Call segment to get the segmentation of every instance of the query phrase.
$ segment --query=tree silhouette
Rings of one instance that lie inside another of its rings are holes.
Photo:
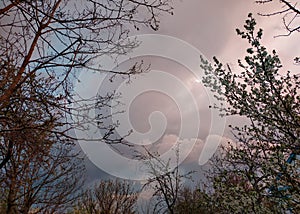
[[[300,108],[299,88],[300,84],[299,77],[288,72],[283,75],[278,72],[282,66],[278,56],[275,51],[270,54],[260,42],[263,33],[262,29],[255,31],[256,22],[251,13],[244,26],[245,31],[237,30],[238,35],[247,40],[251,45],[247,50],[247,55],[244,61],[240,60],[238,62],[241,69],[239,73],[232,71],[229,65],[224,65],[214,57],[214,66],[202,59],[202,67],[206,72],[205,85],[211,89],[223,104],[217,107],[224,116],[237,115],[249,119],[246,126],[232,126],[232,132],[236,140],[236,145],[230,144],[223,148],[223,157],[215,159],[212,179],[215,191],[215,202],[224,208],[224,212],[230,212],[279,213],[299,210],[299,165],[295,157],[299,154],[300,122],[299,118]],[[287,161],[291,156],[293,160]]]
[[[102,55],[123,54],[139,44],[135,41],[130,41],[126,38],[132,26],[136,28],[143,25],[150,27],[156,31],[159,26],[158,14],[166,12],[170,14],[172,9],[168,0],[138,1],[131,0],[127,1],[120,0],[116,1],[95,1],[91,0],[78,2],[66,0],[28,1],[19,0],[11,1],[6,0],[1,2],[0,11],[0,60],[1,72],[0,87],[1,91],[0,98],[0,113],[10,106],[11,100],[15,98],[15,94],[23,85],[28,80],[42,76],[47,79],[48,92],[58,98],[56,102],[50,103],[45,102],[52,111],[63,111],[68,119],[62,127],[54,129],[56,133],[66,137],[76,139],[67,131],[73,128],[82,128],[83,125],[71,119],[80,114],[79,109],[74,109],[71,104],[81,100],[74,100],[73,82],[77,80],[78,73],[83,69],[88,69],[97,72],[108,72],[118,75],[133,75],[142,71],[140,66],[135,65],[126,72],[101,70],[101,61],[97,66],[92,63],[94,58]],[[107,129],[108,134],[103,141],[109,143],[109,137],[112,133],[111,124],[103,124],[102,130]],[[81,123],[97,122],[100,118],[85,118]],[[9,158],[9,154],[1,157],[1,168]],[[2,125],[8,123],[7,118],[0,115]],[[112,97],[101,98],[104,102]]]

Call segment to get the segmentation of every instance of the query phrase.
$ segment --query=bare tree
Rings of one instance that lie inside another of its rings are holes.
[[[209,214],[216,213],[220,213],[220,209],[219,211],[215,205],[214,207],[215,203],[213,197],[207,193],[200,186],[196,186],[195,188],[184,187],[180,189],[178,198],[174,209],[175,213],[200,214],[205,213]]]
[[[159,24],[157,17],[160,12],[170,12],[171,8],[168,0],[140,1],[131,0],[127,1],[120,0],[116,1],[96,1],[90,0],[81,2],[65,0],[47,1],[7,1],[3,1],[0,11],[1,27],[1,39],[0,43],[1,49],[0,58],[7,66],[12,65],[19,70],[15,75],[12,82],[0,96],[1,107],[7,106],[9,98],[20,84],[31,75],[39,71],[57,79],[57,87],[61,86],[66,91],[69,86],[68,77],[75,74],[74,72],[80,68],[90,68],[89,62],[96,56],[103,54],[117,53],[122,54],[135,45],[133,42],[121,42],[120,39],[126,39],[128,32],[126,28],[126,24],[134,25],[137,28],[140,23],[146,25],[156,30]],[[92,68],[98,70],[98,68]]]
[[[146,154],[140,156],[141,159],[147,162],[149,177],[146,183],[144,184],[143,189],[151,188],[154,192],[152,198],[154,206],[152,211],[155,213],[175,213],[175,206],[178,199],[180,190],[183,186],[183,179],[191,179],[190,176],[193,172],[181,173],[179,167],[179,146],[175,149],[176,165],[173,169],[170,164],[172,160],[170,158],[167,162],[163,161],[157,153],[154,153],[145,148]]]
[[[137,29],[140,25],[145,25],[155,30],[159,27],[158,17],[160,13],[171,13],[171,8],[169,0],[138,1],[132,0],[126,1],[122,0],[112,1],[107,0],[101,1],[88,0],[84,1],[60,0],[33,1],[21,0],[5,0],[0,3],[0,64],[1,68],[0,89],[0,112],[4,112],[11,104],[17,90],[23,87],[25,82],[40,75],[47,79],[48,84],[43,88],[57,98],[56,102],[46,103],[52,111],[63,111],[66,115],[65,123],[51,130],[64,137],[74,138],[68,131],[73,128],[83,128],[82,124],[74,123],[71,113],[75,114],[70,103],[75,102],[72,89],[73,83],[77,78],[77,74],[84,68],[100,72],[109,72],[114,74],[129,75],[141,72],[140,67],[135,65],[126,72],[108,71],[101,70],[101,65],[97,66],[91,62],[94,58],[102,55],[123,54],[137,45],[137,41],[130,41],[126,39],[132,25]],[[6,149],[7,154],[1,153],[1,168],[8,162],[13,141],[12,140]],[[113,131],[110,125],[102,128],[107,128],[109,133],[103,141],[109,142],[109,136]],[[0,115],[2,125],[10,123],[5,116]],[[95,118],[88,118],[95,121]],[[26,127],[32,129],[36,127]]]
[[[27,213],[33,210],[40,212],[52,212],[63,209],[65,205],[72,202],[76,196],[76,191],[80,182],[79,176],[83,169],[78,163],[78,154],[73,150],[75,137],[69,134],[72,128],[81,128],[82,124],[77,123],[71,119],[79,113],[81,109],[74,109],[71,104],[79,101],[74,99],[73,82],[77,80],[78,74],[83,68],[99,72],[109,72],[116,75],[130,75],[141,72],[140,67],[135,65],[126,72],[106,71],[92,63],[94,58],[102,55],[123,54],[137,45],[137,41],[130,41],[126,39],[130,28],[145,25],[155,30],[159,27],[158,15],[163,12],[171,12],[171,8],[168,0],[138,1],[112,1],[106,0],[102,1],[42,0],[31,1],[23,0],[4,0],[0,4],[0,134],[1,206],[3,205],[6,213]],[[107,129],[108,134],[101,140],[108,143],[114,128],[112,124],[104,124],[102,129]],[[108,96],[97,99],[98,105],[104,104],[112,97]],[[96,122],[102,118],[87,118]]]
[[[33,209],[40,213],[46,212],[63,211],[70,203],[76,199],[78,189],[82,182],[82,176],[84,168],[79,153],[74,150],[74,142],[67,138],[57,134],[58,129],[64,122],[61,118],[63,114],[59,107],[58,98],[49,92],[51,82],[46,78],[32,77],[22,84],[22,87],[17,88],[11,98],[8,106],[2,109],[1,115],[5,118],[6,123],[2,123],[0,133],[1,140],[0,151],[0,156],[9,158],[2,166],[0,178],[0,187],[1,193],[0,200],[3,206],[1,213],[30,213]]]
[[[2,182],[0,187],[2,194],[0,197],[4,207],[3,213],[33,213],[33,209],[38,213],[45,213],[64,212],[68,207],[69,209],[79,194],[79,189],[83,182],[82,176],[84,171],[84,169],[79,155],[73,151],[73,146],[60,145],[58,141],[58,144],[53,145],[49,151],[48,156],[45,154],[39,154],[38,151],[33,151],[29,148],[25,149],[16,148],[20,152],[15,152],[12,157],[10,162],[2,169],[3,173],[1,177]]]
[[[125,181],[114,180],[116,181],[107,180],[109,181],[102,181],[92,189],[87,190],[79,200],[77,205],[73,213],[88,214],[96,214],[100,213],[113,214],[131,214],[135,213],[137,197],[137,193],[133,189],[132,185]]]
[[[283,6],[282,7],[276,11],[269,13],[258,13],[262,16],[270,16],[281,15],[284,26],[288,33],[284,34],[278,36],[288,36],[295,32],[300,32],[299,18],[300,14],[300,10],[298,7],[298,1],[293,0],[287,1],[289,0],[258,0],[260,1],[254,1],[259,4],[264,4],[281,3],[279,4]]]

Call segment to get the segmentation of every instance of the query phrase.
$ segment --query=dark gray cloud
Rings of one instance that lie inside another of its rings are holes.
[[[215,55],[227,62],[228,61],[235,71],[239,68],[236,65],[236,60],[244,55],[247,43],[239,39],[235,32],[236,27],[242,27],[248,13],[251,12],[255,14],[264,10],[272,11],[276,8],[267,8],[255,6],[254,1],[244,0],[184,0],[180,1],[175,1],[173,16],[163,16],[161,20],[160,31],[154,32],[142,27],[140,31],[131,31],[132,35],[148,33],[167,35],[184,40],[202,52],[206,57],[210,58]],[[179,109],[173,99],[162,93],[158,93],[150,92],[148,93],[143,93],[134,100],[130,108],[129,115],[134,128],[141,132],[147,131],[150,127],[148,118],[152,111],[159,111],[163,113],[167,120],[167,126],[165,131],[156,145],[155,148],[161,151],[165,151],[175,143],[176,138],[179,134],[181,122],[180,113],[189,109],[189,103]],[[198,164],[198,159],[203,148],[205,139],[209,133],[210,123],[210,113],[207,92],[188,69],[176,62],[154,56],[144,58],[144,59],[146,63],[152,64],[150,69],[164,71],[179,78],[187,87],[197,102],[198,108],[196,109],[200,116],[201,123],[199,132],[197,136],[191,136],[191,138],[197,138],[197,142],[189,156],[182,164],[183,168],[187,170],[201,170]],[[286,69],[295,69],[292,63],[292,59],[295,55],[299,55],[298,40],[297,35],[287,38],[280,38],[274,39],[274,36],[279,34],[283,31],[279,17],[269,18],[264,18],[256,15],[257,21],[259,26],[265,29],[265,35],[263,40],[267,47],[273,48],[277,49],[283,60]],[[90,181],[101,177],[108,177],[110,176],[89,162],[88,167],[88,172],[90,176]],[[171,52],[176,52],[180,53],[181,50],[174,49],[174,47],[163,47]],[[130,63],[143,58],[137,58],[125,63],[123,66],[124,70]],[[223,140],[230,136],[225,130]],[[240,123],[238,119],[233,118],[230,122]],[[195,109],[193,109],[190,114],[185,115],[193,117]],[[172,87],[172,82],[166,82],[162,83]],[[162,44],[156,44],[159,49]],[[109,91],[112,86],[106,86]],[[182,91],[176,91],[179,95]],[[184,141],[190,139],[181,139]]]

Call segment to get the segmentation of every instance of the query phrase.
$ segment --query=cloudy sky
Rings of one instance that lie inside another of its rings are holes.
[[[231,137],[226,128],[228,123],[240,121],[236,119],[229,120],[217,119],[215,113],[207,107],[213,102],[208,90],[204,88],[201,82],[200,54],[209,59],[216,56],[223,61],[229,63],[233,70],[238,71],[237,59],[243,57],[248,44],[237,36],[235,31],[237,27],[242,28],[248,13],[252,12],[257,20],[258,26],[264,29],[263,43],[269,50],[276,49],[283,62],[284,68],[296,73],[298,68],[293,64],[293,57],[299,55],[298,39],[296,34],[289,37],[274,37],[285,32],[279,17],[260,17],[257,13],[272,12],[279,8],[275,3],[265,6],[259,6],[250,0],[174,0],[174,16],[165,15],[161,18],[160,31],[154,32],[144,27],[137,31],[132,31],[131,36],[137,36],[142,40],[141,47],[120,61],[119,69],[126,69],[136,61],[144,60],[145,64],[151,64],[150,71],[137,77],[129,84],[119,81],[111,83],[97,82],[90,85],[96,87],[99,92],[104,93],[112,89],[123,93],[122,108],[127,112],[121,116],[117,116],[113,119],[120,121],[119,131],[121,135],[132,128],[134,134],[126,140],[137,146],[139,151],[142,144],[152,151],[158,151],[164,159],[174,158],[174,149],[179,142],[181,146],[179,152],[183,154],[180,160],[183,171],[196,170],[198,174],[202,173],[202,166],[216,150],[220,143],[230,141]],[[126,148],[116,148],[124,152],[119,152],[114,148],[89,142],[83,148],[89,157],[88,164],[88,181],[114,176],[136,180],[142,179],[145,169],[135,161],[131,161],[132,155]]]

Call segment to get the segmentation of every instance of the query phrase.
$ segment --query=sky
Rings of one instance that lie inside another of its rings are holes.
[[[237,118],[226,120],[216,117],[216,112],[208,108],[214,101],[208,89],[203,86],[201,79],[203,72],[200,68],[200,54],[210,60],[214,56],[229,64],[234,71],[238,71],[237,59],[243,58],[248,44],[237,36],[235,29],[243,26],[249,12],[253,13],[259,27],[264,29],[263,43],[269,50],[276,49],[284,65],[283,71],[290,70],[296,74],[300,68],[293,64],[293,58],[299,54],[298,38],[296,34],[289,37],[275,37],[285,32],[280,17],[263,17],[256,14],[275,11],[279,5],[258,6],[251,0],[174,0],[174,16],[164,14],[160,20],[160,29],[156,32],[143,27],[138,31],[131,31],[131,36],[142,40],[141,47],[119,60],[119,70],[127,70],[135,61],[143,60],[145,65],[150,65],[149,73],[138,76],[129,84],[119,79],[111,83],[108,76],[101,76],[99,82],[94,76],[91,80],[91,92],[84,93],[105,93],[114,90],[121,92],[123,96],[120,101],[125,105],[111,111],[125,110],[124,114],[115,116],[113,120],[121,122],[118,130],[122,135],[133,128],[133,134],[126,140],[135,145],[136,150],[143,152],[142,144],[152,151],[157,151],[164,160],[174,159],[176,146],[179,142],[180,154],[180,165],[183,172],[195,170],[195,177],[201,178],[203,174],[203,168],[220,144],[230,141],[234,141],[227,128],[230,123],[240,124],[244,121]],[[121,146],[112,147],[91,143],[80,144],[87,155],[88,182],[93,182],[97,180],[117,177],[140,181],[144,179],[147,172],[144,162],[137,161],[131,151]]]

